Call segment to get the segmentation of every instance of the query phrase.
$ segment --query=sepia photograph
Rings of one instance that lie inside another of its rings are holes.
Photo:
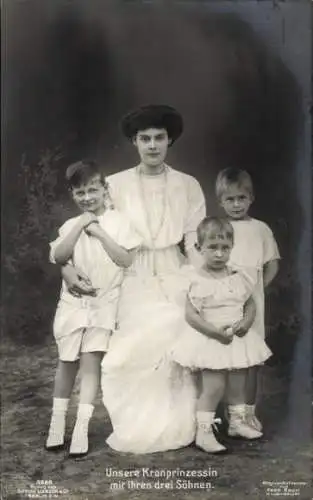
[[[164,499],[219,500],[312,498],[312,276],[311,272],[312,198],[312,1],[301,0],[2,0],[2,141],[1,210],[2,216],[1,319],[1,500],[51,499],[68,500],[159,500]]]

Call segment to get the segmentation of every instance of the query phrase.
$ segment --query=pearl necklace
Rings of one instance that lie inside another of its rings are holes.
[[[161,173],[157,174],[159,176],[164,173],[164,182],[162,188],[162,210],[161,215],[158,226],[154,232],[152,230],[151,218],[149,210],[149,204],[147,200],[143,180],[143,174],[139,166],[137,170],[139,185],[139,190],[141,199],[145,214],[146,224],[148,229],[151,242],[151,246],[153,257],[153,273],[154,277],[157,273],[156,266],[156,252],[155,243],[165,222],[166,210],[167,193],[168,179],[168,168],[166,164],[164,169]]]

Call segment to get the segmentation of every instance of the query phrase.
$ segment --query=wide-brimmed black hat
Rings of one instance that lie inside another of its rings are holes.
[[[173,107],[165,105],[146,105],[130,112],[123,117],[121,121],[121,128],[123,133],[128,139],[132,140],[139,130],[144,130],[150,128],[165,128],[172,143],[182,134],[183,128],[183,120],[181,115]]]

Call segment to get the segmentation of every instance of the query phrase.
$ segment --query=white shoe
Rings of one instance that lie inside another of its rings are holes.
[[[228,435],[232,437],[240,437],[251,440],[258,439],[262,436],[262,432],[259,431],[253,427],[252,427],[247,423],[245,415],[245,410],[244,405],[234,405],[229,407],[229,411],[230,417],[229,422]]]
[[[88,427],[89,421],[83,421],[81,422],[76,422],[73,433],[70,447],[69,456],[82,456],[87,454],[89,445],[88,440]]]
[[[87,454],[89,445],[88,438],[88,433],[89,421],[92,415],[94,409],[93,405],[87,404],[80,404],[78,409],[77,418],[73,432],[70,448],[69,455],[73,457],[83,456]]]
[[[262,431],[262,424],[256,416],[255,413],[256,405],[254,404],[250,405],[246,404],[245,407],[245,413],[246,421],[250,426],[254,428],[260,432]]]
[[[53,414],[51,419],[48,437],[46,443],[45,448],[48,450],[55,450],[60,449],[64,447],[65,422],[65,414]]]
[[[207,452],[217,454],[225,453],[227,450],[215,437],[213,430],[214,422],[214,412],[197,412],[197,429],[195,442],[198,447]]]
[[[213,430],[212,425],[209,426],[205,424],[200,424],[197,429],[196,438],[195,442],[198,447],[207,452],[215,454],[224,453],[227,451],[226,447],[221,444],[215,437]]]
[[[249,426],[255,429],[260,432],[262,432],[263,427],[262,424],[256,416],[257,415],[247,415],[246,417],[246,421]]]

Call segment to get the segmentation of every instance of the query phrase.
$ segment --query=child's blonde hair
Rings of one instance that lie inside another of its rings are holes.
[[[250,175],[247,171],[232,167],[228,167],[219,172],[216,180],[215,189],[216,195],[219,201],[222,196],[228,190],[230,186],[235,185],[240,188],[246,190],[250,194],[251,198],[254,198],[254,193],[252,180]]]
[[[208,238],[213,238],[211,239],[219,238],[231,241],[233,245],[234,237],[234,231],[232,226],[230,222],[225,218],[218,217],[212,216],[208,216],[203,219],[200,223],[197,228],[197,247],[200,248],[206,240]]]

